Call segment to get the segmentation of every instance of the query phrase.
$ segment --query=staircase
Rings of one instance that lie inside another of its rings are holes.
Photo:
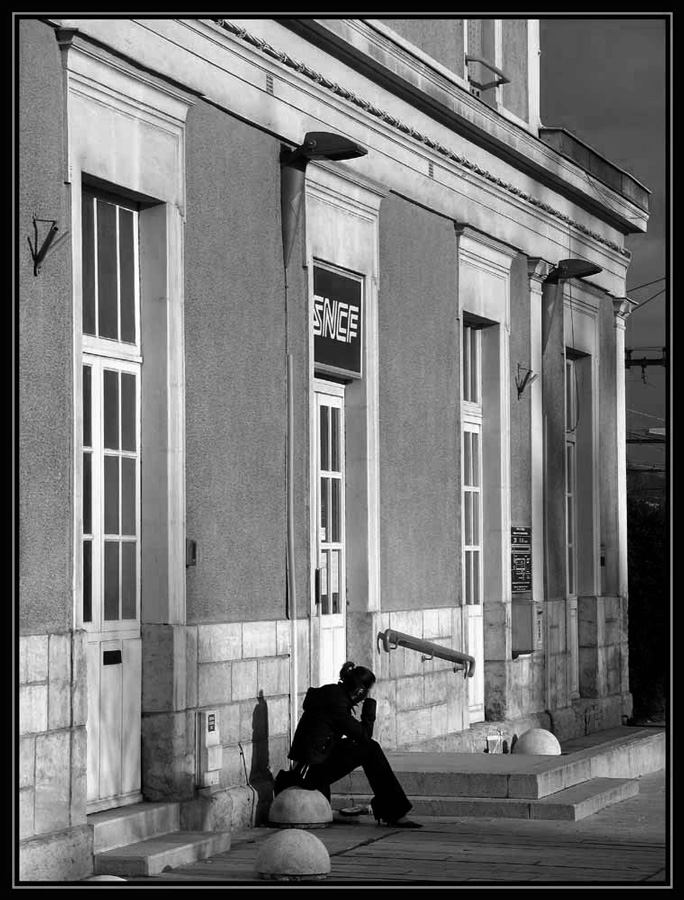
[[[231,832],[180,831],[180,808],[178,803],[140,803],[89,815],[88,822],[93,831],[94,875],[114,875],[122,877],[159,874],[167,868],[174,868],[229,850],[231,843]]]
[[[569,741],[561,746],[561,754],[553,756],[492,753],[414,752],[388,751],[387,757],[413,805],[411,813],[416,816],[477,817],[495,817],[577,821],[605,807],[633,796],[639,792],[638,776],[665,768],[665,729],[623,726]],[[358,769],[337,783],[331,802],[334,810],[369,803],[372,795],[362,770]]]

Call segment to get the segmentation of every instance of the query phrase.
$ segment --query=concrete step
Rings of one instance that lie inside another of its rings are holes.
[[[665,768],[665,729],[620,727],[561,746],[561,755],[504,754],[388,751],[386,755],[407,794],[413,796],[538,800],[596,778],[618,778],[631,779]],[[346,791],[355,795],[369,794],[370,788],[362,770],[358,769],[335,785],[335,792]]]
[[[98,854],[160,835],[179,830],[180,824],[179,803],[162,803],[142,802],[92,814],[87,817],[88,824],[93,828],[93,853]]]
[[[231,841],[230,832],[180,831],[180,807],[178,803],[150,803],[144,802],[88,815],[88,822],[93,831],[94,873],[98,875],[115,875],[120,877],[158,874],[166,868],[184,865],[230,849]]]
[[[116,875],[121,877],[158,875],[167,868],[174,868],[207,858],[230,849],[231,841],[231,832],[190,832],[176,831],[96,854],[94,862],[95,875]]]
[[[409,795],[412,805],[411,814],[419,816],[472,817],[576,821],[584,818],[608,806],[639,794],[638,780],[632,779],[596,778],[562,790],[541,799],[533,799],[481,796],[440,796],[432,793],[428,795]],[[348,794],[334,794],[331,799],[332,809],[337,810],[356,804],[363,806],[370,803],[371,793],[354,793],[352,800]]]

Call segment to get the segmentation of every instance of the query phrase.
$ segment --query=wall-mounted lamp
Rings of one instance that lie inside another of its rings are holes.
[[[579,259],[565,259],[559,261],[546,278],[545,283],[550,284],[554,284],[567,279],[584,277],[601,272],[602,268],[597,265],[587,261]]]
[[[517,390],[518,400],[520,400],[526,388],[534,382],[538,377],[537,373],[533,372],[532,370],[522,366],[518,362],[517,367],[517,374],[515,380]]]
[[[325,160],[338,161],[352,159],[366,155],[368,151],[346,137],[326,132],[310,132],[305,135],[303,143],[295,149],[283,149],[280,159],[281,169],[281,202],[283,249],[283,258],[285,269],[287,269],[297,229],[304,192],[304,183],[306,166],[310,160]]]
[[[580,259],[569,258],[560,260],[543,281],[542,322],[542,353],[546,350],[553,320],[560,305],[557,299],[563,294],[558,285],[563,281],[574,278],[581,278],[601,272],[602,268],[596,264]]]

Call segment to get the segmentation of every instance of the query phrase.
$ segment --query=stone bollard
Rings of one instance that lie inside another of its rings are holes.
[[[126,879],[118,876],[104,874],[106,875],[95,875],[85,879],[86,881],[105,882],[126,882]]]
[[[333,813],[329,802],[321,792],[314,790],[309,790],[299,787],[291,787],[282,791],[276,796],[271,804],[269,812],[269,824],[279,827],[298,828],[302,829],[328,827],[333,820]]]
[[[267,880],[289,881],[322,880],[330,873],[331,867],[329,854],[325,846],[316,836],[300,828],[288,828],[272,835],[262,845],[256,859],[256,872],[259,878]]]
[[[546,755],[561,755],[561,748],[558,739],[548,730],[541,728],[532,728],[525,732],[513,743],[511,752],[515,754]]]

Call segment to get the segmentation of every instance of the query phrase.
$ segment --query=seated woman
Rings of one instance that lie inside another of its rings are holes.
[[[412,806],[394,773],[381,747],[372,737],[376,713],[376,702],[369,693],[376,680],[372,670],[346,661],[341,669],[339,683],[308,689],[303,705],[303,713],[298,724],[288,756],[304,787],[320,791],[330,801],[330,786],[358,767],[362,767],[374,794],[370,805],[379,824],[403,828],[419,828],[423,826],[405,817]],[[352,709],[362,701],[360,720],[354,716]]]

